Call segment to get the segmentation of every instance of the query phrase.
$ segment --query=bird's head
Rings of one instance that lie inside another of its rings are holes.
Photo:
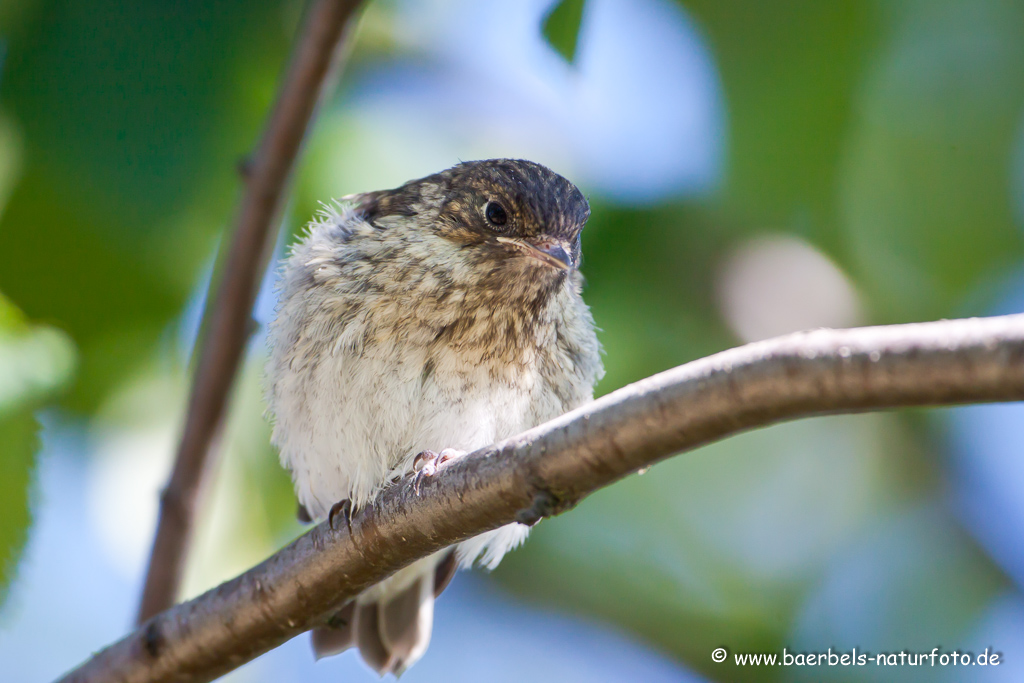
[[[476,247],[483,257],[499,261],[511,261],[514,267],[552,269],[557,272],[577,268],[580,258],[580,234],[590,212],[588,203],[578,188],[568,180],[543,166],[529,161],[499,159],[464,163],[449,170],[448,189],[438,221],[438,234],[466,247]]]
[[[480,272],[486,272],[497,278],[531,279],[540,282],[561,282],[580,265],[580,233],[590,214],[588,201],[574,184],[542,165],[522,160],[494,159],[462,163],[441,173],[408,183],[394,190],[364,195],[361,206],[370,224],[405,225],[428,231],[448,244],[452,252]]]

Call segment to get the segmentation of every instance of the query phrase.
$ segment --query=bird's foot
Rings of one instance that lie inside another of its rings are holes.
[[[436,473],[443,464],[455,458],[462,456],[465,452],[454,449],[448,448],[441,451],[440,453],[428,450],[423,451],[417,454],[413,462],[413,471],[415,472],[414,487],[414,491],[419,495],[421,482],[424,478],[432,476]]]
[[[335,524],[335,517],[340,514],[343,518],[346,526],[351,530],[351,517],[352,505],[350,499],[345,499],[333,505],[328,514],[328,521],[329,525],[332,530],[336,529]]]

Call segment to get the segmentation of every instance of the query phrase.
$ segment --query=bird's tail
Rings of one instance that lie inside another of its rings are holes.
[[[313,648],[317,658],[337,654],[355,645],[365,662],[382,676],[389,672],[398,676],[418,660],[425,652],[429,643],[432,629],[434,600],[449,583],[457,568],[455,553],[450,550],[432,570],[417,577],[409,584],[393,594],[364,600],[362,596],[348,603],[323,626],[315,628],[312,635]]]

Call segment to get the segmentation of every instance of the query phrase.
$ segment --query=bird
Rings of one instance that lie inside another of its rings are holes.
[[[603,370],[594,320],[582,297],[581,232],[591,213],[587,199],[573,183],[539,163],[513,159],[469,161],[392,189],[351,195],[324,205],[281,264],[275,317],[269,327],[266,395],[274,445],[292,478],[301,518],[323,520],[343,503],[353,512],[368,504],[392,481],[407,476],[438,476],[449,461],[553,419],[591,400]],[[380,675],[400,675],[424,655],[431,638],[434,602],[457,569],[476,565],[491,569],[527,536],[528,526],[512,523],[421,559],[358,595],[311,635],[317,659],[357,646],[364,661]]]

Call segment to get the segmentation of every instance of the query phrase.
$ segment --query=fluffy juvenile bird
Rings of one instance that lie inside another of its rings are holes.
[[[602,371],[592,317],[581,297],[580,233],[589,215],[588,202],[571,182],[542,166],[528,161],[500,159],[465,163],[392,190],[350,196],[322,213],[284,263],[277,316],[270,329],[271,356],[268,365],[268,402],[274,418],[273,441],[292,476],[300,506],[313,519],[323,518],[344,498],[357,508],[370,502],[392,479],[417,471],[431,475],[444,461],[524,431],[587,402]],[[357,645],[365,661],[378,672],[400,674],[422,656],[430,640],[434,599],[457,569],[477,562],[491,569],[528,534],[528,527],[514,523],[425,558],[362,593],[312,638],[318,657]]]

